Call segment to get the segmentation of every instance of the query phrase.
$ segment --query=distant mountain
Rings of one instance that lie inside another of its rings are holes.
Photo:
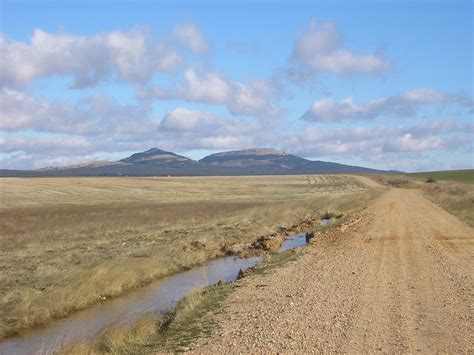
[[[0,176],[127,176],[205,176],[228,175],[264,175],[303,174],[368,173],[387,172],[368,168],[321,161],[314,161],[268,148],[259,148],[218,153],[210,155],[198,161],[170,152],[154,148],[137,153],[118,161],[96,161],[83,164],[59,167],[53,167],[34,170],[10,170],[6,169],[0,170]]]
[[[241,174],[245,173],[254,174],[290,174],[313,173],[360,173],[381,172],[373,169],[321,161],[313,161],[279,151],[274,149],[262,148],[253,149],[216,153],[199,160],[200,163],[207,164],[217,167],[238,170]]]
[[[284,153],[274,149],[260,148],[253,149],[216,153],[199,160],[200,163],[207,164],[216,167],[252,173],[275,173],[279,174],[286,173],[296,173],[302,170],[306,170],[311,161],[292,155]]]
[[[195,164],[195,161],[183,156],[178,155],[174,153],[161,150],[156,148],[153,148],[146,151],[134,154],[129,157],[120,160],[119,162],[134,164],[147,164],[154,165],[177,164],[185,164],[190,162]]]
[[[216,168],[200,164],[196,161],[174,153],[154,148],[146,151],[133,154],[126,158],[116,161],[104,161],[99,164],[95,162],[58,168],[35,170],[36,176],[169,176],[195,176],[218,175]],[[0,170],[0,177],[2,173]]]
[[[103,160],[94,160],[96,161],[91,161],[86,163],[78,164],[63,166],[54,166],[37,169],[35,170],[38,171],[60,171],[69,169],[84,168],[93,168],[112,165],[119,164],[119,162]]]

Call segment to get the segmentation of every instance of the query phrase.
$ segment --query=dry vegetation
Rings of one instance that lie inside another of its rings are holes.
[[[474,226],[474,184],[472,180],[472,169],[469,173],[465,171],[451,172],[445,174],[437,173],[428,173],[408,175],[374,175],[370,177],[378,182],[391,187],[404,188],[417,188],[422,190],[424,195],[430,200],[457,217],[464,221],[471,226]],[[454,180],[436,181],[432,183],[425,183],[430,176],[449,178]]]
[[[433,184],[426,184],[423,186],[423,190],[426,197],[446,210],[464,221],[469,225],[474,227],[474,183],[452,182],[443,181]]]
[[[363,208],[378,192],[369,190],[357,180],[343,176],[261,176],[252,177],[158,178],[5,178],[0,180],[0,244],[0,337],[11,335],[20,329],[49,322],[53,318],[64,316],[73,311],[121,294],[129,289],[141,286],[165,275],[179,271],[221,255],[223,246],[251,240],[257,236],[275,231],[279,227],[292,225],[304,219],[330,210],[346,213]]]

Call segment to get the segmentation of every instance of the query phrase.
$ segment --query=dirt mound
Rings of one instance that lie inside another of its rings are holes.
[[[285,237],[281,234],[273,234],[271,235],[259,237],[253,244],[252,242],[252,247],[255,249],[261,249],[265,251],[275,251],[279,249]]]

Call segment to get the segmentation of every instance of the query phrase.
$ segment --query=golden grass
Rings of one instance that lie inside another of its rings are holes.
[[[135,349],[140,348],[142,354],[150,341],[158,335],[163,325],[164,318],[150,315],[145,315],[138,320],[133,324],[129,326],[123,325],[117,325],[108,329],[97,335],[93,342],[79,341],[67,345],[59,351],[59,353],[75,355],[118,354],[125,354],[136,353]]]
[[[469,225],[474,227],[474,184],[469,182],[454,182],[443,181],[433,184],[424,184],[423,189],[424,195],[429,199],[451,213],[464,221]]]
[[[19,329],[47,323],[54,318],[64,316],[73,311],[121,294],[130,289],[222,255],[222,247],[229,244],[247,242],[258,236],[273,232],[279,227],[287,227],[316,214],[321,214],[330,209],[345,213],[363,208],[376,193],[364,187],[360,182],[345,176],[260,176],[254,177],[141,178],[12,178],[0,179],[0,242],[2,246],[0,258],[0,338],[15,333]]]
[[[264,199],[273,201],[294,200],[311,194],[314,190],[321,194],[328,194],[346,192],[357,192],[364,188],[359,182],[347,176],[321,175],[303,175],[299,176],[241,176],[219,177],[89,177],[49,178],[0,178],[0,199],[2,203],[2,208],[66,204],[79,205],[91,205],[118,202],[142,201],[163,202],[184,202],[202,200],[219,201],[230,200],[235,201]]]

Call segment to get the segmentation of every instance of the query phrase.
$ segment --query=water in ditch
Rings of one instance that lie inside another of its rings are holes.
[[[148,313],[159,314],[173,308],[180,299],[196,289],[214,284],[220,280],[229,281],[235,280],[240,269],[244,270],[256,264],[262,258],[257,256],[245,259],[233,256],[229,256],[211,261],[205,265],[196,267],[189,270],[161,279],[145,287],[132,291],[121,297],[104,302],[85,310],[79,311],[65,318],[58,320],[47,326],[24,331],[18,336],[6,339],[0,342],[0,354],[51,354],[63,345],[79,339],[90,339],[103,329],[116,323],[131,323],[135,321],[141,316]],[[306,245],[305,233],[300,233],[284,239],[279,252]]]

